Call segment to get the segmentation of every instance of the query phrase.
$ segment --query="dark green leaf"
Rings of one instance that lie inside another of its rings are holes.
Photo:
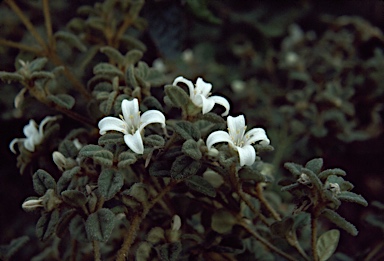
[[[190,99],[188,94],[180,87],[171,85],[166,85],[165,88],[165,92],[167,96],[175,107],[185,109],[188,103],[190,103]]]
[[[203,194],[211,197],[215,197],[216,195],[216,191],[214,187],[207,181],[203,178],[199,176],[195,175],[194,175],[185,180],[187,186],[191,189],[195,191],[199,192]]]
[[[113,65],[108,63],[99,63],[94,67],[93,72],[95,74],[103,74],[113,76],[118,76],[119,78],[123,78],[124,76],[124,75],[120,69]]]
[[[127,85],[133,89],[139,85],[136,79],[135,75],[135,71],[133,65],[132,65],[128,67],[127,68],[125,74],[125,78]]]
[[[109,46],[104,46],[106,47],[101,47],[100,50],[103,53],[107,55],[109,59],[113,61],[119,65],[124,65],[124,57],[118,50],[114,48]]]
[[[179,255],[182,250],[182,246],[180,242],[174,242],[172,243],[168,243],[163,245],[159,247],[158,251],[158,255],[161,260],[164,261],[177,261]]]
[[[129,151],[124,151],[126,152],[122,152],[119,156],[119,160],[118,167],[121,168],[128,168],[129,166],[137,161],[136,154],[133,153]]]
[[[123,137],[124,136],[120,133],[114,133],[110,132],[112,133],[107,133],[99,137],[98,143],[99,145],[116,144],[125,144]]]
[[[67,190],[70,183],[71,183],[73,176],[80,172],[81,168],[78,166],[75,167],[69,170],[64,171],[57,183],[57,193],[60,194],[65,190]]]
[[[321,191],[323,186],[320,180],[316,174],[312,171],[306,168],[303,168],[302,171],[302,173],[306,174],[310,180],[313,185],[315,186],[318,191]]]
[[[29,69],[31,72],[38,71],[42,70],[44,66],[45,66],[48,61],[49,60],[45,57],[40,57],[42,58],[37,58],[30,62],[29,65]]]
[[[24,77],[20,74],[16,72],[11,73],[11,72],[0,71],[0,79],[5,82],[9,83],[14,81],[17,82],[22,82],[24,79]]]
[[[161,104],[155,97],[151,96],[146,96],[141,103],[141,105],[145,105],[148,109],[154,109],[158,110],[162,112],[163,110],[163,108]]]
[[[101,151],[96,151],[92,158],[95,162],[103,166],[110,167],[113,165],[113,153],[107,150],[103,150]]]
[[[173,163],[171,169],[171,174],[172,178],[177,179],[184,179],[192,176],[195,175],[201,166],[201,162],[200,161],[196,161],[191,158],[187,156],[183,155],[184,156],[179,156]]]
[[[328,169],[323,171],[319,173],[318,177],[322,180],[328,178],[328,176],[332,175],[341,176],[346,176],[346,172],[344,170],[337,168],[333,168],[335,169]]]
[[[65,234],[69,227],[71,220],[75,217],[76,213],[76,211],[75,209],[71,209],[63,213],[58,222],[58,224],[56,228],[56,234],[59,238],[63,238]]]
[[[128,51],[125,56],[125,65],[132,65],[137,63],[142,58],[143,54],[144,53],[139,50],[135,49]]]
[[[36,234],[38,238],[42,241],[45,241],[49,239],[54,233],[56,229],[56,226],[58,222],[59,218],[59,211],[57,210],[52,211],[54,212],[43,212],[36,225]]]
[[[64,155],[66,157],[74,158],[77,156],[78,152],[78,150],[74,144],[73,141],[67,139],[63,141],[59,144],[58,151]]]
[[[335,229],[333,229],[326,232],[320,236],[317,242],[316,247],[316,251],[319,258],[319,261],[325,261],[329,259],[333,254],[335,251],[337,247],[339,242],[340,234],[339,230]]]
[[[323,159],[321,158],[316,158],[311,160],[306,163],[305,168],[306,168],[310,170],[316,174],[316,175],[319,174],[323,165]]]
[[[200,150],[196,141],[192,139],[191,139],[184,141],[182,148],[183,153],[195,160],[200,160],[202,156],[202,154]]]
[[[352,192],[346,191],[342,191],[341,193],[337,195],[337,197],[338,199],[343,201],[356,203],[364,206],[368,206],[368,202],[360,195],[356,194]]]
[[[45,194],[45,192],[49,189],[55,189],[56,187],[56,183],[54,179],[50,174],[45,171],[41,169],[38,169],[33,176],[33,186],[36,193],[41,196]]]
[[[329,209],[325,209],[321,215],[323,216],[335,224],[349,233],[354,236],[355,236],[359,233],[358,232],[355,226],[349,222],[347,221],[337,213],[334,211]]]
[[[124,183],[124,179],[121,173],[118,171],[111,169],[104,169],[101,173],[98,179],[98,186],[100,193],[105,199],[105,200],[109,200],[113,198],[116,194],[122,187]]]
[[[84,52],[87,50],[86,46],[83,44],[78,36],[72,33],[64,31],[57,31],[54,35],[54,36],[57,40],[61,40],[68,44],[69,46],[77,48],[79,51]]]
[[[171,176],[170,171],[170,163],[166,161],[156,161],[152,163],[149,168],[149,173],[151,176],[160,177],[169,177]]]
[[[253,180],[256,182],[264,182],[265,180],[265,176],[258,171],[259,170],[254,169],[251,167],[245,166],[238,171],[238,175],[240,179],[247,180]]]
[[[48,97],[47,98],[56,104],[61,107],[63,107],[67,109],[71,109],[75,104],[75,99],[71,96],[67,94],[58,94],[56,95],[48,95]]]
[[[223,124],[225,125],[226,123],[223,117],[214,113],[209,112],[209,113],[202,114],[198,116],[199,119],[208,121],[212,123],[219,124]]]
[[[7,245],[1,245],[0,248],[0,259],[6,261],[6,260],[10,260],[13,255],[18,251],[30,240],[28,236],[23,236],[16,239],[14,239]]]
[[[106,242],[110,236],[114,227],[115,223],[115,216],[111,210],[105,208],[101,208],[103,209],[100,209],[96,212],[88,216],[85,226],[89,239],[104,242]]]
[[[193,139],[196,141],[197,141],[201,138],[201,134],[198,128],[197,128],[191,123],[187,121],[177,121],[177,122],[172,124],[173,129],[174,127],[175,132],[179,134],[180,136],[186,140]]]
[[[284,167],[290,171],[291,173],[297,177],[299,177],[302,173],[302,168],[303,168],[302,166],[295,163],[288,162],[284,164]]]
[[[83,218],[79,215],[76,215],[70,222],[69,230],[72,238],[73,238],[79,241],[80,242],[86,243],[89,242],[85,226],[85,222]]]
[[[47,79],[51,79],[55,78],[55,75],[53,73],[44,71],[37,71],[39,72],[35,72],[31,73],[30,77],[28,77],[32,80]]]
[[[149,145],[151,147],[155,147],[159,148],[164,146],[165,142],[164,138],[159,135],[153,134],[144,137],[144,144]]]
[[[77,190],[66,190],[61,193],[61,194],[63,201],[71,206],[76,207],[81,207],[85,205],[87,201],[87,197],[81,192]]]

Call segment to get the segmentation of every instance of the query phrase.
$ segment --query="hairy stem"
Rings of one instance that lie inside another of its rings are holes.
[[[280,216],[276,211],[269,203],[265,198],[263,192],[263,187],[261,183],[258,183],[256,186],[256,195],[259,200],[260,200],[261,204],[265,207],[275,220],[280,221],[281,221],[281,217]]]
[[[50,13],[49,8],[49,0],[43,0],[43,10],[45,22],[45,26],[48,39],[49,46],[53,44],[53,40],[52,35],[53,35],[52,30],[52,25]]]
[[[313,258],[314,261],[318,261],[319,260],[318,258],[316,244],[317,246],[317,218],[316,216],[312,214],[311,217],[311,246]]]
[[[46,43],[36,30],[32,23],[31,22],[28,18],[23,12],[17,5],[13,0],[6,0],[6,2],[17,16],[19,17],[28,30],[36,40],[41,46],[42,48],[46,49]]]
[[[290,255],[275,247],[275,246],[265,239],[259,234],[254,230],[249,227],[249,226],[245,221],[241,221],[240,225],[248,232],[257,240],[272,251],[285,258],[288,260],[293,261],[297,260],[296,259]]]
[[[8,46],[10,47],[19,49],[25,51],[31,52],[37,54],[41,54],[42,52],[43,51],[37,48],[20,43],[19,43],[12,41],[7,40],[2,38],[0,38],[0,45]]]
[[[101,261],[101,257],[100,250],[99,242],[95,240],[92,241],[92,242],[94,253],[94,260],[97,261]]]

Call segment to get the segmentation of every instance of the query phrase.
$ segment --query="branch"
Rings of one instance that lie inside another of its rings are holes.
[[[20,43],[8,40],[1,38],[0,39],[0,45],[8,46],[10,47],[19,49],[25,51],[31,52],[37,54],[43,53],[42,52],[40,49],[30,46]]]
[[[48,43],[51,45],[53,44],[52,31],[52,25],[50,13],[49,8],[49,0],[43,0],[43,10],[44,14],[45,22],[46,31],[48,39]]]

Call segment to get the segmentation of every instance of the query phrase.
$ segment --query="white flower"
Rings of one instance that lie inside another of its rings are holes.
[[[100,130],[99,134],[104,135],[108,131],[118,131],[124,133],[124,140],[128,147],[133,151],[138,154],[143,154],[144,150],[143,142],[141,134],[142,130],[149,124],[154,123],[161,123],[163,128],[165,127],[165,117],[160,111],[154,110],[149,110],[145,112],[140,116],[138,100],[136,98],[131,101],[123,100],[121,105],[123,116],[120,115],[120,119],[113,117],[106,117],[101,120],[98,124]]]
[[[27,138],[16,138],[12,140],[9,146],[10,150],[14,153],[16,154],[16,152],[14,148],[14,145],[19,142],[23,142],[24,148],[28,150],[29,151],[34,152],[35,150],[35,146],[40,144],[42,142],[44,134],[43,131],[44,126],[50,121],[56,120],[57,118],[56,117],[46,116],[42,121],[38,127],[37,123],[32,119],[30,120],[28,125],[27,125],[23,128],[23,132],[26,137]]]
[[[210,112],[213,108],[215,104],[219,104],[225,107],[226,111],[221,115],[224,116],[228,115],[230,107],[229,102],[224,98],[220,96],[210,96],[210,92],[212,88],[212,84],[204,82],[202,78],[198,78],[195,87],[192,82],[181,76],[178,76],[174,81],[172,85],[177,86],[177,83],[181,82],[187,85],[189,89],[190,98],[195,105],[202,108],[202,113],[204,114]]]
[[[258,141],[262,144],[268,145],[270,141],[267,136],[265,130],[261,128],[254,128],[245,133],[246,128],[244,115],[241,115],[236,117],[228,116],[227,121],[228,129],[228,133],[224,131],[216,131],[210,134],[207,139],[206,143],[209,151],[213,145],[220,142],[228,142],[232,148],[238,151],[241,166],[248,165],[248,166],[253,164],[256,158],[256,152],[252,144]]]

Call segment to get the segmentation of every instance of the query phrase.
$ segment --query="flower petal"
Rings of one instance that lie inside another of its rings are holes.
[[[123,100],[121,106],[122,111],[124,119],[128,126],[128,129],[132,129],[132,126],[135,130],[138,127],[140,115],[139,114],[139,104],[137,99],[135,97],[134,99],[130,101],[126,99]]]
[[[250,145],[254,143],[255,142],[260,141],[260,143],[266,145],[270,144],[270,140],[268,138],[264,129],[260,128],[254,128],[250,130],[245,134],[245,145]]]
[[[24,140],[24,138],[16,138],[12,140],[9,145],[10,150],[15,154],[17,153],[15,149],[14,150],[14,145],[19,142]]]
[[[247,146],[240,147],[236,147],[239,155],[240,162],[240,166],[244,166],[245,165],[249,166],[253,164],[255,161],[256,157],[256,153],[254,148],[250,145],[245,145]]]
[[[42,121],[39,126],[39,129],[40,139],[44,138],[43,137],[43,129],[46,124],[50,121],[53,121],[57,119],[57,117],[47,116],[42,120]]]
[[[196,88],[195,86],[196,93],[204,95],[206,97],[208,96],[211,91],[212,87],[212,84],[204,81],[203,79],[199,77],[196,82]]]
[[[213,108],[215,104],[216,103],[212,100],[208,99],[202,95],[201,94],[197,94],[199,95],[196,95],[195,100],[193,101],[196,106],[202,107],[202,113],[204,114],[210,112]]]
[[[211,100],[216,104],[222,105],[225,109],[226,109],[224,113],[220,114],[223,116],[227,116],[229,113],[230,105],[228,101],[228,100],[223,97],[219,96],[211,96],[207,99],[210,100]]]
[[[113,117],[106,117],[99,121],[98,126],[100,130],[100,132],[99,130],[100,135],[104,135],[107,131],[111,131],[112,130],[121,132],[125,134],[127,134],[127,127],[126,122],[117,118]]]
[[[39,144],[34,142],[36,141],[32,138],[28,138],[26,139],[25,139],[23,144],[25,148],[29,151],[34,152],[35,150],[35,145]]]
[[[230,136],[227,132],[223,131],[215,131],[209,135],[206,141],[206,144],[209,151],[213,145],[220,142],[227,142],[232,146],[234,146]]]
[[[134,135],[128,134],[124,135],[124,140],[127,146],[133,151],[138,154],[143,154],[144,150],[143,142],[140,131],[136,131]]]
[[[244,115],[240,115],[236,117],[228,116],[227,119],[228,130],[231,137],[235,139],[235,141],[242,137],[243,134],[245,129],[245,120]]]
[[[178,77],[173,81],[172,85],[177,86],[177,83],[181,82],[187,85],[189,89],[190,98],[193,100],[194,95],[195,97],[194,88],[195,90],[193,83],[185,78],[181,76]]]
[[[31,118],[28,125],[24,126],[23,131],[24,134],[27,138],[33,136],[38,135],[37,123],[32,119]]]
[[[165,127],[165,116],[160,111],[156,110],[147,110],[149,111],[144,112],[141,117],[140,120],[140,125],[138,129],[140,131],[149,124],[154,123],[161,123],[163,128]]]

